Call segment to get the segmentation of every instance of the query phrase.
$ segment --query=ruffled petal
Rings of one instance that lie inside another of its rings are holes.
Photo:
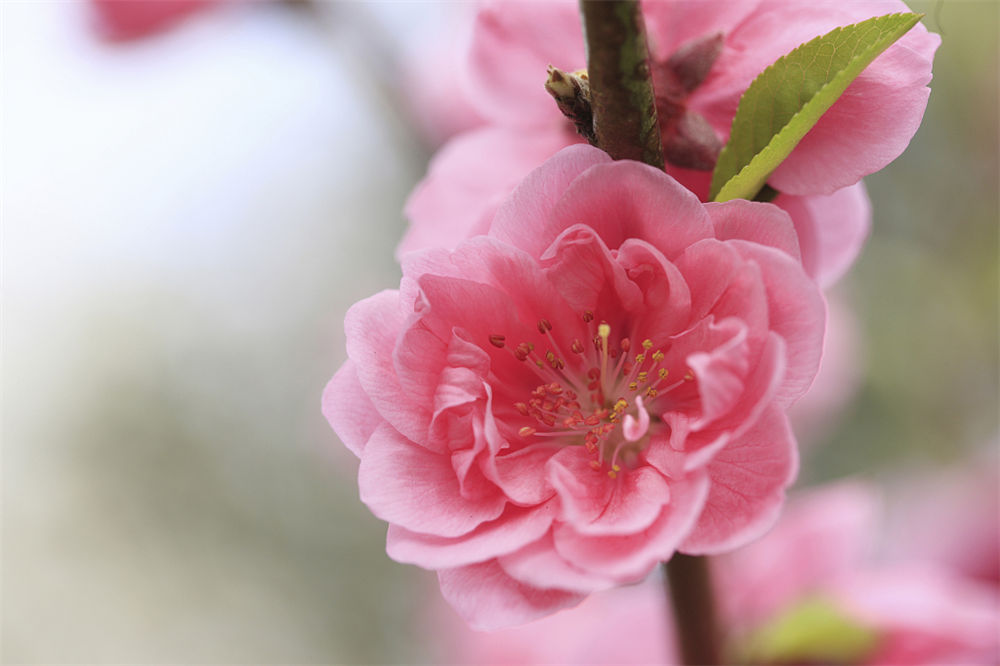
[[[683,552],[700,555],[721,553],[737,548],[763,535],[776,521],[784,500],[784,492],[797,473],[797,447],[786,416],[778,408],[770,408],[762,415],[753,428],[718,452],[706,467],[711,485],[707,500],[694,528],[680,547]]]
[[[430,569],[451,568],[482,562],[516,551],[537,540],[548,532],[556,513],[556,506],[550,502],[540,506],[518,507],[510,504],[498,518],[482,524],[467,534],[453,538],[448,538],[415,532],[396,525],[389,525],[387,537],[387,554],[398,562],[414,564]]]
[[[578,568],[610,577],[620,583],[633,582],[645,576],[658,562],[668,560],[691,529],[705,502],[709,486],[708,476],[702,472],[694,472],[681,481],[670,483],[671,500],[654,523],[648,528],[635,534],[619,536],[583,536],[567,524],[556,525],[553,530],[555,549],[562,557]]]
[[[357,374],[357,369],[354,363],[348,359],[337,372],[325,388],[322,399],[322,412],[347,448],[356,456],[361,457],[366,443],[382,419],[361,386]]]
[[[413,531],[445,537],[456,537],[470,532],[482,523],[496,519],[504,509],[507,499],[493,487],[478,487],[478,499],[463,498],[450,456],[437,454],[407,440],[387,424],[382,424],[373,433],[366,446],[360,465],[358,482],[361,499],[378,518]]]
[[[575,606],[584,599],[586,595],[555,589],[542,589],[524,584],[509,576],[495,560],[461,567],[438,571],[439,582],[443,596],[464,619],[475,629],[488,631],[526,623],[565,608]]]

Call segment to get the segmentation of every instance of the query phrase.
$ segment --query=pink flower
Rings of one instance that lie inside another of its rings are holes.
[[[455,251],[431,250],[406,257],[400,291],[386,291],[353,306],[346,319],[349,360],[326,388],[323,410],[346,445],[360,457],[359,484],[363,502],[390,525],[387,548],[392,558],[438,570],[443,594],[476,627],[494,627],[523,622],[580,601],[588,592],[638,580],[675,551],[716,554],[760,536],[774,522],[796,468],[796,446],[783,410],[805,391],[817,370],[824,324],[824,303],[801,267],[795,235],[787,215],[774,206],[742,201],[705,205],[661,171],[631,161],[615,162],[596,148],[576,145],[561,152],[532,174],[499,208],[488,234],[460,243]]]
[[[165,30],[199,10],[222,0],[90,0],[96,12],[98,23],[98,29],[102,37],[110,41],[125,41],[143,38]]]
[[[860,328],[852,310],[844,297],[834,293],[827,293],[827,324],[822,361],[815,380],[809,391],[790,409],[789,414],[800,445],[806,447],[818,443],[827,437],[832,429],[843,418],[845,409],[855,396],[862,382],[866,363]]]
[[[454,96],[469,100],[493,125],[458,136],[436,159],[406,208],[412,229],[400,246],[400,253],[436,245],[453,248],[459,240],[479,232],[496,204],[531,170],[562,147],[580,141],[540,84],[548,63],[570,71],[586,66],[576,3],[491,2],[477,16],[471,48],[463,62],[467,86],[440,102],[452,106]],[[901,2],[807,3],[746,2],[733,3],[705,2],[648,2],[644,4],[663,136],[671,174],[705,201],[716,152],[728,136],[739,97],[756,75],[783,53],[840,25],[907,8]],[[940,40],[919,24],[868,68],[769,180],[782,193],[774,202],[790,213],[799,236],[802,258],[808,272],[825,286],[839,278],[856,256],[868,233],[871,212],[860,178],[885,166],[903,151],[919,124],[927,99],[933,54]],[[462,194],[467,182],[481,183],[474,192]]]
[[[875,495],[866,487],[842,482],[793,496],[775,530],[748,547],[712,560],[719,606],[727,632],[726,651],[731,657],[743,654],[766,627],[820,599],[848,622],[869,632],[873,639],[837,664],[992,664],[1000,657],[1000,608],[995,591],[961,580],[944,568],[915,567],[909,562],[875,565],[870,552],[877,524]],[[471,631],[432,604],[430,634],[441,637],[439,662],[471,664],[604,663],[679,663],[662,580],[656,579],[637,586],[594,595],[578,607],[527,625],[486,634]],[[802,654],[775,654],[778,663],[802,663]]]

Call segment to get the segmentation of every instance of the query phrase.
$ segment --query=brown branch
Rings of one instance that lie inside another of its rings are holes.
[[[720,664],[720,637],[716,621],[716,614],[708,558],[676,554],[664,565],[682,662],[689,666],[712,666]]]
[[[663,169],[664,164],[643,21],[637,0],[581,0],[591,99],[597,145],[616,159],[633,159]]]

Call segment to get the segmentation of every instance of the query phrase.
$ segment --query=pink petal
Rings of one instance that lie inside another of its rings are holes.
[[[561,448],[547,443],[543,443],[525,447],[517,451],[487,458],[483,462],[483,473],[492,481],[514,502],[527,505],[539,504],[553,495],[556,491],[548,482],[545,466],[547,462]]]
[[[551,534],[549,532],[539,540],[497,560],[500,566],[512,577],[526,584],[541,588],[554,587],[573,592],[588,593],[613,587],[613,581],[598,574],[581,570],[565,560],[556,552]]]
[[[778,403],[786,408],[808,389],[817,372],[821,355],[826,316],[826,307],[821,293],[815,284],[805,274],[801,265],[782,252],[752,243],[737,240],[729,241],[745,258],[752,259],[760,268],[767,291],[769,327],[785,340],[787,365],[783,384],[777,396]]]
[[[594,165],[610,163],[612,159],[605,152],[588,145],[575,145],[562,150],[528,175],[506,200],[499,207],[490,228],[490,235],[497,239],[519,247],[535,257],[540,257],[564,227],[541,232],[552,225],[552,213],[564,191],[579,175]]]
[[[722,203],[707,203],[705,207],[712,221],[716,238],[720,240],[741,239],[776,248],[785,252],[796,259],[800,259],[799,241],[791,218],[775,205],[739,200]]]
[[[668,559],[691,529],[704,504],[709,487],[708,476],[701,472],[695,472],[684,479],[670,484],[671,500],[654,523],[643,531],[634,534],[621,536],[593,536],[581,535],[569,525],[557,525],[552,529],[556,551],[565,559],[578,568],[610,577],[619,582],[633,582],[643,577],[659,562]]]
[[[862,182],[825,196],[819,195],[804,197],[781,194],[774,203],[791,215],[802,251],[802,261],[806,272],[824,288],[830,286],[842,276],[857,257],[869,234],[871,221],[871,205]]]
[[[419,442],[425,438],[430,419],[429,402],[404,399],[407,394],[403,391],[393,363],[393,351],[397,343],[397,338],[404,325],[404,318],[399,309],[399,294],[394,291],[383,291],[352,306],[345,316],[345,327],[348,356],[355,365],[359,382],[380,415],[397,430],[411,440]]]
[[[696,196],[660,170],[641,163],[624,160],[595,166],[583,172],[567,187],[549,220],[533,232],[539,239],[553,238],[564,229],[579,223],[593,228],[609,248],[616,249],[630,238],[646,239],[668,259],[673,259],[685,248],[696,241],[712,235],[710,220]]]
[[[581,602],[586,596],[556,589],[541,589],[523,584],[510,577],[495,560],[439,571],[438,576],[443,596],[466,621],[475,629],[487,631],[529,622],[562,609],[574,606]]]
[[[506,500],[501,493],[483,488],[479,499],[475,501],[463,498],[449,456],[434,453],[409,441],[386,424],[381,424],[373,433],[366,446],[361,462],[358,481],[361,499],[377,517],[412,531],[444,537],[456,537],[470,532],[483,523],[497,518],[506,506]]]
[[[565,447],[547,462],[548,479],[559,495],[562,506],[561,520],[579,534],[598,535],[612,535],[633,534],[647,528],[660,517],[664,506],[670,502],[671,492],[666,480],[653,468],[644,466],[634,469],[623,470],[613,479],[609,477],[607,466],[597,471],[589,465],[596,456],[582,447]]]
[[[435,247],[453,249],[460,241],[487,231],[498,206],[525,176],[562,148],[576,141],[571,134],[551,131],[514,130],[504,127],[487,127],[458,135],[447,143],[432,159],[427,174],[410,195],[404,211],[410,226],[397,251],[397,257],[418,250]]]
[[[691,426],[695,429],[701,429],[730,410],[738,402],[744,391],[744,380],[750,368],[750,361],[748,357],[747,328],[740,320],[726,319],[718,323],[710,322],[709,329],[725,330],[730,337],[725,343],[687,355],[686,362],[696,379],[700,398],[701,410],[700,418]]]
[[[564,0],[528,4],[517,2],[490,2],[480,10],[476,18],[469,56],[467,81],[473,102],[484,116],[500,124],[519,126],[556,125],[568,124],[544,88],[547,66],[551,64],[568,72],[586,67],[586,61],[577,3]]]
[[[711,485],[707,500],[694,528],[681,545],[681,551],[691,554],[716,554],[737,548],[763,535],[776,521],[784,500],[784,490],[793,480],[797,471],[797,449],[787,418],[778,408],[769,408],[748,432],[731,442],[714,457],[707,467]]]
[[[862,563],[874,541],[879,499],[871,488],[855,482],[842,482],[799,493],[788,501],[779,522],[765,537],[736,551],[717,558],[714,571],[719,588],[728,591],[721,599],[724,612],[741,626],[749,626],[770,617],[797,600],[826,588],[853,574]]]
[[[718,33],[727,33],[755,11],[757,0],[742,0],[738,2],[665,2],[661,0],[643,0],[642,9],[652,52],[665,60],[688,41]]]
[[[387,554],[397,562],[415,564],[429,569],[451,568],[481,562],[513,552],[542,537],[548,532],[556,512],[556,508],[552,502],[540,506],[520,507],[508,504],[503,513],[496,519],[482,524],[467,534],[453,538],[447,538],[414,532],[396,525],[389,525],[387,537]]]
[[[580,312],[589,309],[599,312],[612,312],[618,309],[629,311],[640,308],[643,296],[638,287],[629,279],[624,269],[612,256],[610,251],[593,229],[583,225],[572,225],[559,235],[541,258],[541,264],[551,282],[557,286],[573,310]]]
[[[352,361],[347,360],[326,386],[322,399],[322,412],[347,448],[358,457],[362,456],[366,442],[382,420],[375,408],[361,386],[357,374],[357,369]]]
[[[642,294],[645,317],[636,328],[644,331],[647,337],[658,340],[674,335],[682,330],[690,320],[691,304],[691,293],[683,276],[675,265],[667,260],[654,246],[641,239],[628,239],[618,250],[616,260],[624,269],[628,279],[638,286]]]

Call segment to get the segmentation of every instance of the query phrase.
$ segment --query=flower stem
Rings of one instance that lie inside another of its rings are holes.
[[[682,663],[691,666],[713,666],[721,663],[719,652],[719,635],[716,619],[708,558],[691,556],[676,553],[664,566]]]
[[[637,0],[620,0],[612,2],[600,0],[580,0],[587,54],[587,69],[597,145],[616,159],[630,159],[640,161],[662,169],[664,161],[651,78],[643,18]]]
[[[664,159],[650,70],[643,18],[637,0],[580,0],[587,54],[590,108],[593,116],[593,135],[588,137],[613,158],[638,160],[658,168],[664,168]],[[718,634],[708,559],[677,553],[664,564],[683,663],[692,666],[713,666],[720,663]],[[550,68],[549,90],[558,100],[566,98],[564,73],[554,79]],[[574,111],[571,115],[577,123],[581,114]],[[574,101],[579,91],[573,89]]]

